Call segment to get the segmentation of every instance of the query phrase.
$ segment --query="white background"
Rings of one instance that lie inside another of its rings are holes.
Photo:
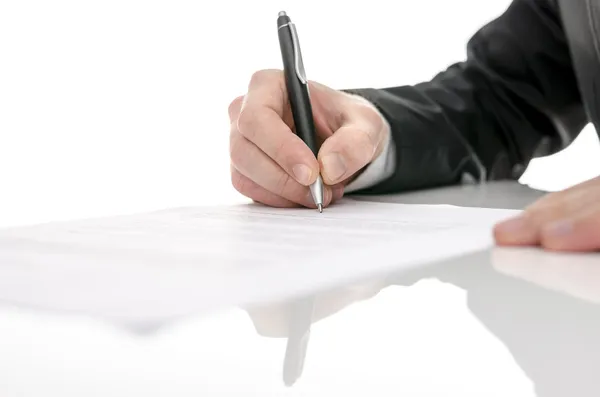
[[[62,1],[2,1],[0,12],[0,225],[6,225],[136,211],[188,204],[213,203],[240,199],[229,183],[227,104],[237,95],[243,94],[252,71],[281,66],[275,23],[278,10],[285,8],[297,23],[309,77],[337,88],[398,85],[425,81],[451,63],[464,59],[466,41],[481,25],[503,12],[509,0],[481,1],[387,1],[351,2],[329,1],[226,1],[201,4],[197,1],[121,1],[84,2]],[[527,182],[550,189],[557,189],[597,174],[600,167],[597,139],[589,128],[572,149],[555,161],[538,161],[525,177]]]
[[[132,1],[5,1],[0,2],[0,226],[126,213],[184,205],[199,205],[244,200],[229,185],[227,104],[243,92],[253,70],[279,67],[281,63],[276,30],[276,13],[284,8],[297,23],[308,77],[337,88],[409,84],[427,80],[451,63],[464,59],[466,41],[483,24],[503,12],[509,0],[337,1]],[[149,395],[203,395],[202,369],[210,368],[198,355],[210,343],[197,337],[201,330],[208,333],[201,320],[168,330],[155,339],[139,339],[97,324],[26,315],[12,309],[0,312],[0,396],[58,395],[127,395],[132,392]],[[588,127],[571,148],[551,158],[536,160],[522,179],[533,186],[554,191],[600,174],[599,146],[595,131]],[[498,362],[498,369],[511,368],[510,359],[474,321],[466,321],[457,338],[477,339],[472,353],[483,351]],[[515,392],[528,393],[523,379],[515,372]],[[477,371],[477,365],[465,358],[456,368]],[[210,381],[223,386],[235,381],[224,375]],[[262,383],[247,373],[246,384]],[[477,394],[477,383],[462,395]],[[241,328],[240,319],[227,323]],[[255,364],[255,374],[260,374],[261,365]],[[212,335],[219,337],[225,332],[215,330]]]

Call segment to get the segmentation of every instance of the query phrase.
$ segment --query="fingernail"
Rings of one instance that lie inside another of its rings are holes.
[[[292,170],[297,181],[302,184],[306,185],[310,183],[310,178],[311,180],[312,173],[311,169],[307,166],[303,164],[296,164],[298,165],[293,166]]]
[[[503,241],[509,240],[513,242],[519,242],[533,238],[535,234],[534,230],[529,222],[526,218],[522,216],[518,216],[518,217],[505,221],[497,225],[496,231],[501,237]]]
[[[568,235],[572,232],[573,228],[573,223],[567,220],[562,220],[564,221],[559,221],[555,222],[544,228],[543,234],[550,237],[562,237]]]
[[[331,181],[334,182],[338,181],[346,172],[346,166],[344,161],[342,157],[337,153],[333,153],[327,155],[322,158],[323,172],[325,177]]]

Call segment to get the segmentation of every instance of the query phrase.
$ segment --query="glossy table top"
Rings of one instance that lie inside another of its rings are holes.
[[[261,307],[239,308],[205,317],[187,319],[142,333],[130,331],[90,319],[46,314],[5,307],[0,310],[0,389],[2,396],[81,395],[206,396],[210,395],[313,396],[345,395],[394,396],[600,396],[600,292],[600,257],[596,255],[558,255],[529,250],[494,249],[410,270],[327,291],[321,291],[294,301],[277,302]],[[393,202],[447,204],[502,208],[520,208],[544,194],[513,183],[498,183],[482,186],[464,186],[402,195],[358,198]]]

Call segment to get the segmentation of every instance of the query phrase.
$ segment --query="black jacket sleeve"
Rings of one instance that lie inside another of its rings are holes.
[[[430,81],[412,86],[403,86],[380,89],[366,88],[347,91],[360,95],[374,103],[388,121],[391,127],[396,156],[396,166],[392,176],[377,185],[360,192],[378,194],[433,187],[458,183],[466,173],[481,181],[496,179],[518,179],[532,158],[555,153],[570,144],[588,122],[578,87],[568,45],[562,27],[557,4],[551,0],[514,0],[503,14],[479,30],[468,42],[466,60],[451,66]]]

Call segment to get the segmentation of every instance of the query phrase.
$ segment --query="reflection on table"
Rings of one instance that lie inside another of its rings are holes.
[[[421,280],[434,279],[454,285],[466,291],[468,308],[478,320],[506,346],[519,366],[534,384],[537,395],[541,397],[576,396],[600,396],[600,380],[595,372],[600,365],[600,257],[596,254],[555,254],[532,248],[495,248],[424,266],[419,269],[399,272],[386,277],[328,291],[323,291],[290,301],[252,308],[247,310],[258,333],[266,337],[288,338],[283,374],[285,383],[290,386],[299,379],[302,373],[305,355],[310,347],[309,338],[312,325],[342,311],[354,303],[370,299],[390,286],[404,286],[408,288]],[[380,201],[408,203],[430,203],[505,208],[521,208],[545,194],[514,183],[506,182],[477,187],[469,186],[437,190],[432,194],[417,193],[373,198]]]
[[[511,249],[500,248],[487,252],[481,252],[427,266],[421,269],[391,275],[385,279],[373,280],[367,283],[314,294],[295,300],[247,310],[259,334],[266,337],[288,337],[288,344],[284,362],[284,382],[290,386],[301,376],[304,358],[309,347],[310,325],[337,314],[356,302],[374,297],[381,291],[392,285],[409,287],[422,280],[434,279],[455,285],[467,291],[467,306],[476,318],[507,347],[517,363],[535,385],[537,395],[541,397],[576,396],[600,396],[600,384],[596,372],[600,364],[600,260],[595,254],[554,256],[529,249]]]

